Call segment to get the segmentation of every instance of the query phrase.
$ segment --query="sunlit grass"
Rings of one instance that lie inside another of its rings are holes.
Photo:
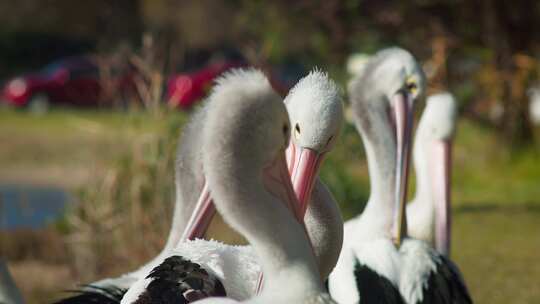
[[[540,249],[540,238],[538,233],[540,229],[540,209],[538,204],[534,206],[470,207],[459,208],[454,212],[452,258],[460,267],[470,290],[476,303],[540,303],[540,263],[538,263],[538,253]]]
[[[21,110],[13,110],[1,109],[0,114],[0,168],[0,181],[9,182],[19,182],[31,176],[32,183],[47,184],[62,186],[68,185],[72,189],[83,183],[88,182],[89,178],[107,168],[114,165],[117,159],[129,152],[134,141],[157,136],[166,128],[171,120],[185,121],[186,115],[182,113],[172,112],[160,117],[153,116],[139,111],[122,112],[105,110],[97,111],[81,111],[66,109],[54,109],[45,115],[37,116]]]
[[[463,204],[493,204],[500,205],[534,203],[540,204],[540,188],[537,183],[540,179],[540,151],[534,147],[523,148],[517,151],[513,151],[497,138],[497,133],[492,130],[486,130],[474,125],[468,121],[462,120],[460,123],[454,147],[453,188],[453,200],[456,206]]]
[[[96,267],[79,276],[90,280],[112,274],[103,272],[104,265],[115,266],[114,274],[126,271],[143,262],[158,250],[165,239],[172,200],[173,167],[171,161],[179,132],[187,117],[185,114],[169,113],[159,117],[139,112],[127,112],[56,110],[44,116],[34,116],[21,111],[0,110],[0,179],[20,171],[25,175],[40,173],[48,180],[53,175],[51,166],[59,170],[57,183],[74,187],[84,209],[70,211],[71,221],[63,223],[61,232],[82,238],[81,249],[86,254],[94,250],[92,259],[110,257],[121,258],[98,265],[94,262],[84,265]],[[540,150],[534,146],[513,151],[499,140],[497,132],[480,126],[468,120],[460,120],[454,147],[453,186],[454,231],[453,238],[453,257],[461,268],[477,303],[537,303],[540,299],[540,266],[537,262],[540,245],[538,234],[540,230]],[[334,151],[328,154],[320,176],[329,186],[342,209],[345,219],[361,212],[369,194],[369,179],[361,140],[353,126],[347,124]],[[111,236],[111,239],[95,238],[92,243],[87,243],[95,232],[119,229],[123,224],[126,229]],[[88,172],[82,183],[70,184],[77,171]],[[130,242],[140,242],[130,252],[113,246],[125,246]],[[129,241],[117,241],[131,229],[137,231]],[[80,226],[73,226],[73,216],[82,221]],[[411,184],[410,195],[414,195],[414,178]],[[159,224],[155,231],[151,231],[154,221]],[[141,235],[145,235],[145,244],[138,241]],[[100,212],[111,215],[103,220]],[[215,223],[215,229],[220,230],[219,224]]]

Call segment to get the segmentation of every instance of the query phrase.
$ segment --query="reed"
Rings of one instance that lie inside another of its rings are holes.
[[[174,199],[174,165],[177,135],[183,120],[176,115],[168,115],[163,128],[159,132],[145,134],[134,138],[126,152],[113,161],[110,167],[90,184],[77,191],[78,203],[68,210],[66,217],[68,230],[66,240],[72,267],[79,282],[86,282],[106,276],[118,274],[133,268],[150,258],[161,249],[168,234]]]

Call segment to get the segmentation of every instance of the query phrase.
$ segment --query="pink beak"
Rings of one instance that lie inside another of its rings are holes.
[[[180,242],[188,240],[192,240],[196,238],[203,238],[216,212],[207,184],[205,182],[202,190],[191,217],[188,222],[181,239],[180,238]]]
[[[396,176],[396,190],[394,220],[394,240],[399,247],[402,240],[406,234],[407,230],[406,211],[405,213],[407,194],[409,166],[410,161],[411,139],[411,134],[413,126],[413,105],[410,94],[399,92],[392,99],[392,108],[395,125],[397,149]]]
[[[285,159],[285,155],[279,157],[269,166],[264,170],[263,179],[265,187],[269,192],[280,200],[290,210],[297,220],[305,230],[304,221],[304,213],[301,209],[301,204],[299,204],[290,178],[289,171]],[[259,294],[263,287],[264,279],[262,272],[259,276],[256,288],[256,294]],[[305,229],[306,236],[309,237]]]
[[[293,214],[299,223],[303,225],[303,215],[290,179],[289,173],[285,159],[285,154],[278,157],[264,170],[263,177],[264,184],[267,191],[279,199]]]
[[[433,143],[431,150],[431,166],[433,179],[432,179],[435,207],[435,246],[437,251],[449,257],[450,252],[451,230],[451,195],[450,191],[451,187],[451,142],[447,140],[441,140]]]
[[[296,208],[289,206],[289,209],[295,210],[298,222],[305,228],[304,217],[307,209],[315,178],[317,176],[318,170],[323,159],[323,154],[320,154],[311,149],[298,147],[291,139],[286,154],[288,165],[287,179],[289,180],[288,184],[291,184],[291,179],[294,188],[287,189],[287,196],[289,195],[291,190],[295,198],[296,204]],[[256,293],[259,294],[262,288],[263,281],[262,274],[257,282]],[[306,235],[309,237],[306,229]]]
[[[287,158],[289,166],[289,170],[294,189],[300,205],[300,211],[303,219],[307,210],[311,194],[315,180],[318,174],[318,171],[323,160],[324,153],[319,153],[311,149],[299,147],[291,141],[287,150]]]

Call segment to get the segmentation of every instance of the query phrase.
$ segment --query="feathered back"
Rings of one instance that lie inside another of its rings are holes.
[[[101,287],[89,285],[85,286],[79,290],[68,291],[76,294],[72,296],[53,303],[56,304],[91,304],[95,303],[106,304],[119,304],[127,290],[115,287],[116,286],[105,287]]]

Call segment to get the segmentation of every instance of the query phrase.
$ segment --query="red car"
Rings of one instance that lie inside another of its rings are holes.
[[[40,71],[20,76],[10,80],[6,83],[2,91],[2,98],[5,103],[17,107],[26,107],[32,110],[44,112],[51,104],[62,104],[74,106],[94,107],[99,105],[104,91],[101,82],[97,63],[88,57],[71,57],[58,61],[54,62],[46,66]],[[112,86],[122,91],[134,91],[134,85],[129,74],[113,76],[112,82]]]
[[[229,69],[249,66],[241,61],[224,61],[217,63],[213,63],[200,69],[190,73],[184,73],[176,74],[170,77],[167,84],[166,100],[170,106],[174,108],[187,109],[191,108],[196,102],[204,98],[213,84],[214,79]],[[295,82],[285,81],[277,74],[272,71],[270,81],[279,94],[285,95]]]
[[[41,108],[46,108],[52,103],[59,103],[76,105],[81,106],[96,105],[98,101],[100,92],[99,72],[97,67],[91,60],[81,57],[74,57],[51,63],[38,72],[24,75],[15,78],[7,82],[3,89],[2,96],[4,101],[11,105],[18,107]]]
[[[167,90],[166,97],[168,102],[171,107],[178,107],[182,109],[188,109],[197,101],[205,97],[215,78],[224,72],[232,68],[245,66],[245,64],[238,62],[221,62],[217,63],[213,63],[196,71],[189,73],[183,73],[172,75],[167,82]]]

